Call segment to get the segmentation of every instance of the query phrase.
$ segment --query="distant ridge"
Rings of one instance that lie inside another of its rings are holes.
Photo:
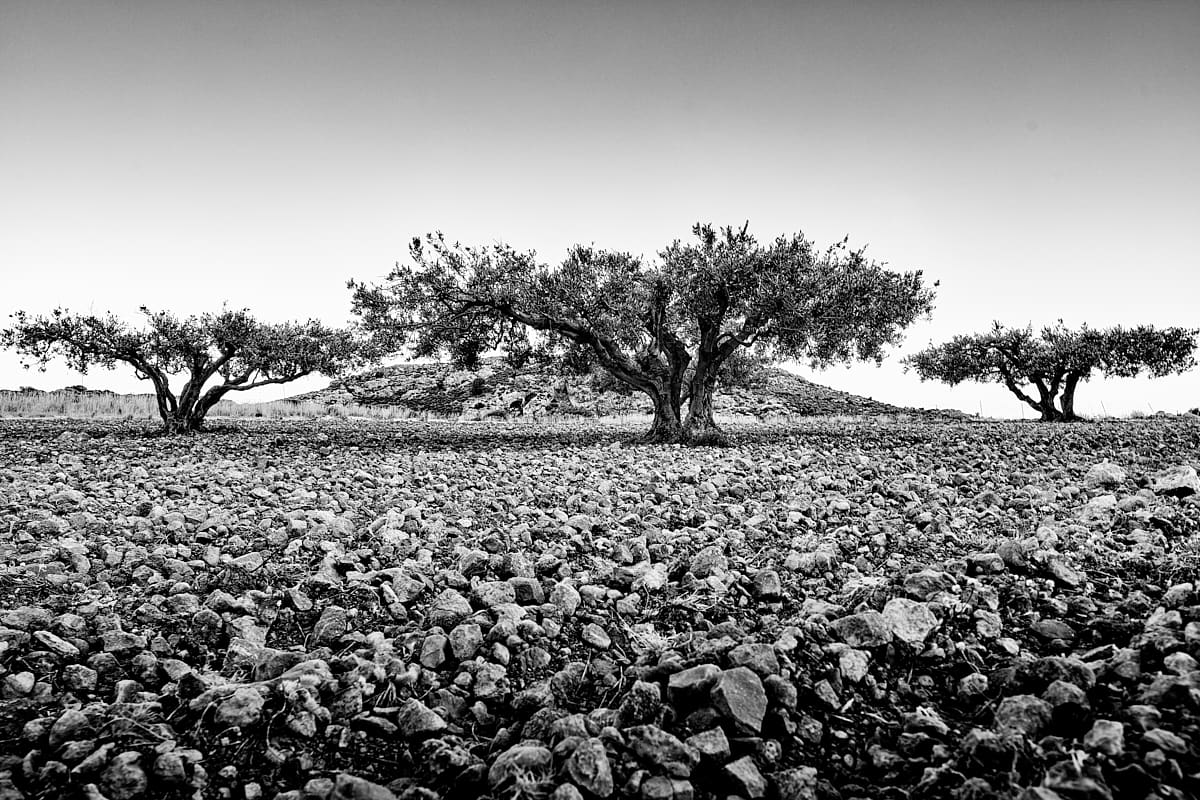
[[[519,415],[568,414],[591,416],[650,413],[650,402],[643,394],[604,390],[586,377],[567,377],[538,367],[515,369],[498,359],[489,359],[475,371],[457,369],[446,363],[416,363],[380,367],[333,381],[327,388],[287,398],[294,401],[315,403],[401,406],[413,412],[473,419]],[[816,384],[777,367],[770,367],[752,387],[717,390],[716,413],[764,418],[785,415],[820,416],[850,415],[869,416],[906,414],[947,419],[966,419],[966,414],[956,411],[903,408]]]

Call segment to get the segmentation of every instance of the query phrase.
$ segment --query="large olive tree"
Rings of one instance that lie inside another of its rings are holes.
[[[449,242],[440,233],[412,240],[410,264],[398,264],[381,285],[351,281],[355,310],[381,350],[393,352],[412,345],[417,355],[446,354],[465,364],[487,350],[520,338],[513,332],[526,327],[586,349],[613,377],[650,397],[655,416],[646,441],[722,444],[726,438],[713,419],[713,394],[723,368],[740,348],[758,348],[780,357],[803,357],[821,365],[854,358],[881,359],[884,346],[897,342],[903,329],[932,307],[932,292],[924,287],[920,272],[895,273],[840,244],[820,251],[800,234],[761,245],[747,230],[696,225],[690,242],[670,244],[653,264],[627,254],[576,245],[559,265],[540,264],[533,252],[521,252],[503,244],[476,248]],[[682,417],[683,397],[689,398],[687,418]]]

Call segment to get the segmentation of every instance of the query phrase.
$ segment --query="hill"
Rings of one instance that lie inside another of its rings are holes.
[[[419,363],[385,366],[337,380],[324,389],[288,398],[300,402],[401,406],[415,413],[478,419],[523,415],[565,415],[596,416],[650,413],[649,400],[642,394],[622,391],[623,387],[604,387],[594,379],[565,376],[539,367],[516,369],[494,358],[475,371],[461,370],[445,363]],[[715,404],[719,414],[766,418],[780,416],[870,416],[904,414],[943,418],[964,418],[962,412],[903,408],[816,384],[774,366],[750,386],[719,389]]]

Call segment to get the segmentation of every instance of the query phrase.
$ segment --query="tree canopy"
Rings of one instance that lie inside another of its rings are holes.
[[[575,245],[558,265],[541,264],[533,251],[519,251],[506,244],[475,248],[450,242],[440,232],[412,240],[410,264],[398,264],[381,285],[351,281],[355,310],[381,350],[394,352],[410,345],[418,356],[446,354],[464,364],[488,350],[522,338],[519,329],[529,329],[582,348],[618,380],[650,396],[656,413],[647,440],[721,443],[726,438],[713,419],[712,396],[724,364],[743,347],[780,358],[803,358],[819,365],[854,359],[882,359],[884,348],[899,341],[903,329],[931,309],[933,296],[918,272],[897,273],[867,259],[862,250],[850,250],[844,242],[821,251],[799,234],[760,244],[747,230],[696,225],[688,242],[673,241],[652,264],[626,253]],[[683,397],[688,397],[687,419],[681,419]]]
[[[199,431],[209,410],[228,393],[289,382],[313,373],[333,375],[368,361],[366,346],[344,330],[332,329],[315,320],[270,324],[258,321],[245,310],[229,310],[181,318],[168,311],[152,311],[142,307],[147,323],[138,329],[113,315],[76,314],[60,308],[45,315],[13,314],[14,324],[0,332],[0,345],[16,350],[27,366],[43,368],[57,358],[83,374],[95,366],[111,369],[122,363],[133,368],[138,378],[152,382],[159,412],[168,433]],[[170,389],[171,376],[186,375],[186,382],[177,394]]]
[[[1094,329],[1084,325],[1076,329],[1067,328],[1060,320],[1056,325],[1045,327],[1035,336],[1032,326],[1011,329],[996,321],[988,332],[957,336],[945,343],[931,346],[904,359],[905,368],[914,369],[923,380],[934,379],[953,386],[965,381],[999,383],[1040,414],[1042,421],[1071,421],[1079,419],[1074,406],[1078,384],[1098,374],[1114,377],[1134,377],[1143,373],[1156,378],[1195,367],[1196,337],[1200,330],[1175,327],[1156,329],[1151,325]]]

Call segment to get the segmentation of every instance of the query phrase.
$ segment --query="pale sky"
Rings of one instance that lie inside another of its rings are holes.
[[[15,310],[109,310],[132,318],[141,304],[186,314],[235,305],[274,320],[314,317],[339,325],[350,316],[345,280],[382,278],[416,235],[438,229],[466,243],[504,241],[554,262],[576,241],[652,256],[697,221],[749,223],[762,240],[799,230],[823,245],[847,235],[880,261],[942,281],[933,318],[914,326],[889,362],[806,375],[826,384],[902,405],[940,406],[1019,418],[1023,407],[999,385],[947,387],[903,374],[897,359],[928,344],[1001,322],[1200,325],[1200,2],[955,2],[759,3],[673,2],[179,2],[8,0],[0,7],[0,325]],[[1167,379],[1098,382],[1080,388],[1081,413],[1178,410],[1200,405],[1200,370]],[[123,391],[149,391],[127,371],[25,373],[12,353],[0,352],[0,387],[86,385]],[[314,379],[246,397],[268,400],[323,384]]]

